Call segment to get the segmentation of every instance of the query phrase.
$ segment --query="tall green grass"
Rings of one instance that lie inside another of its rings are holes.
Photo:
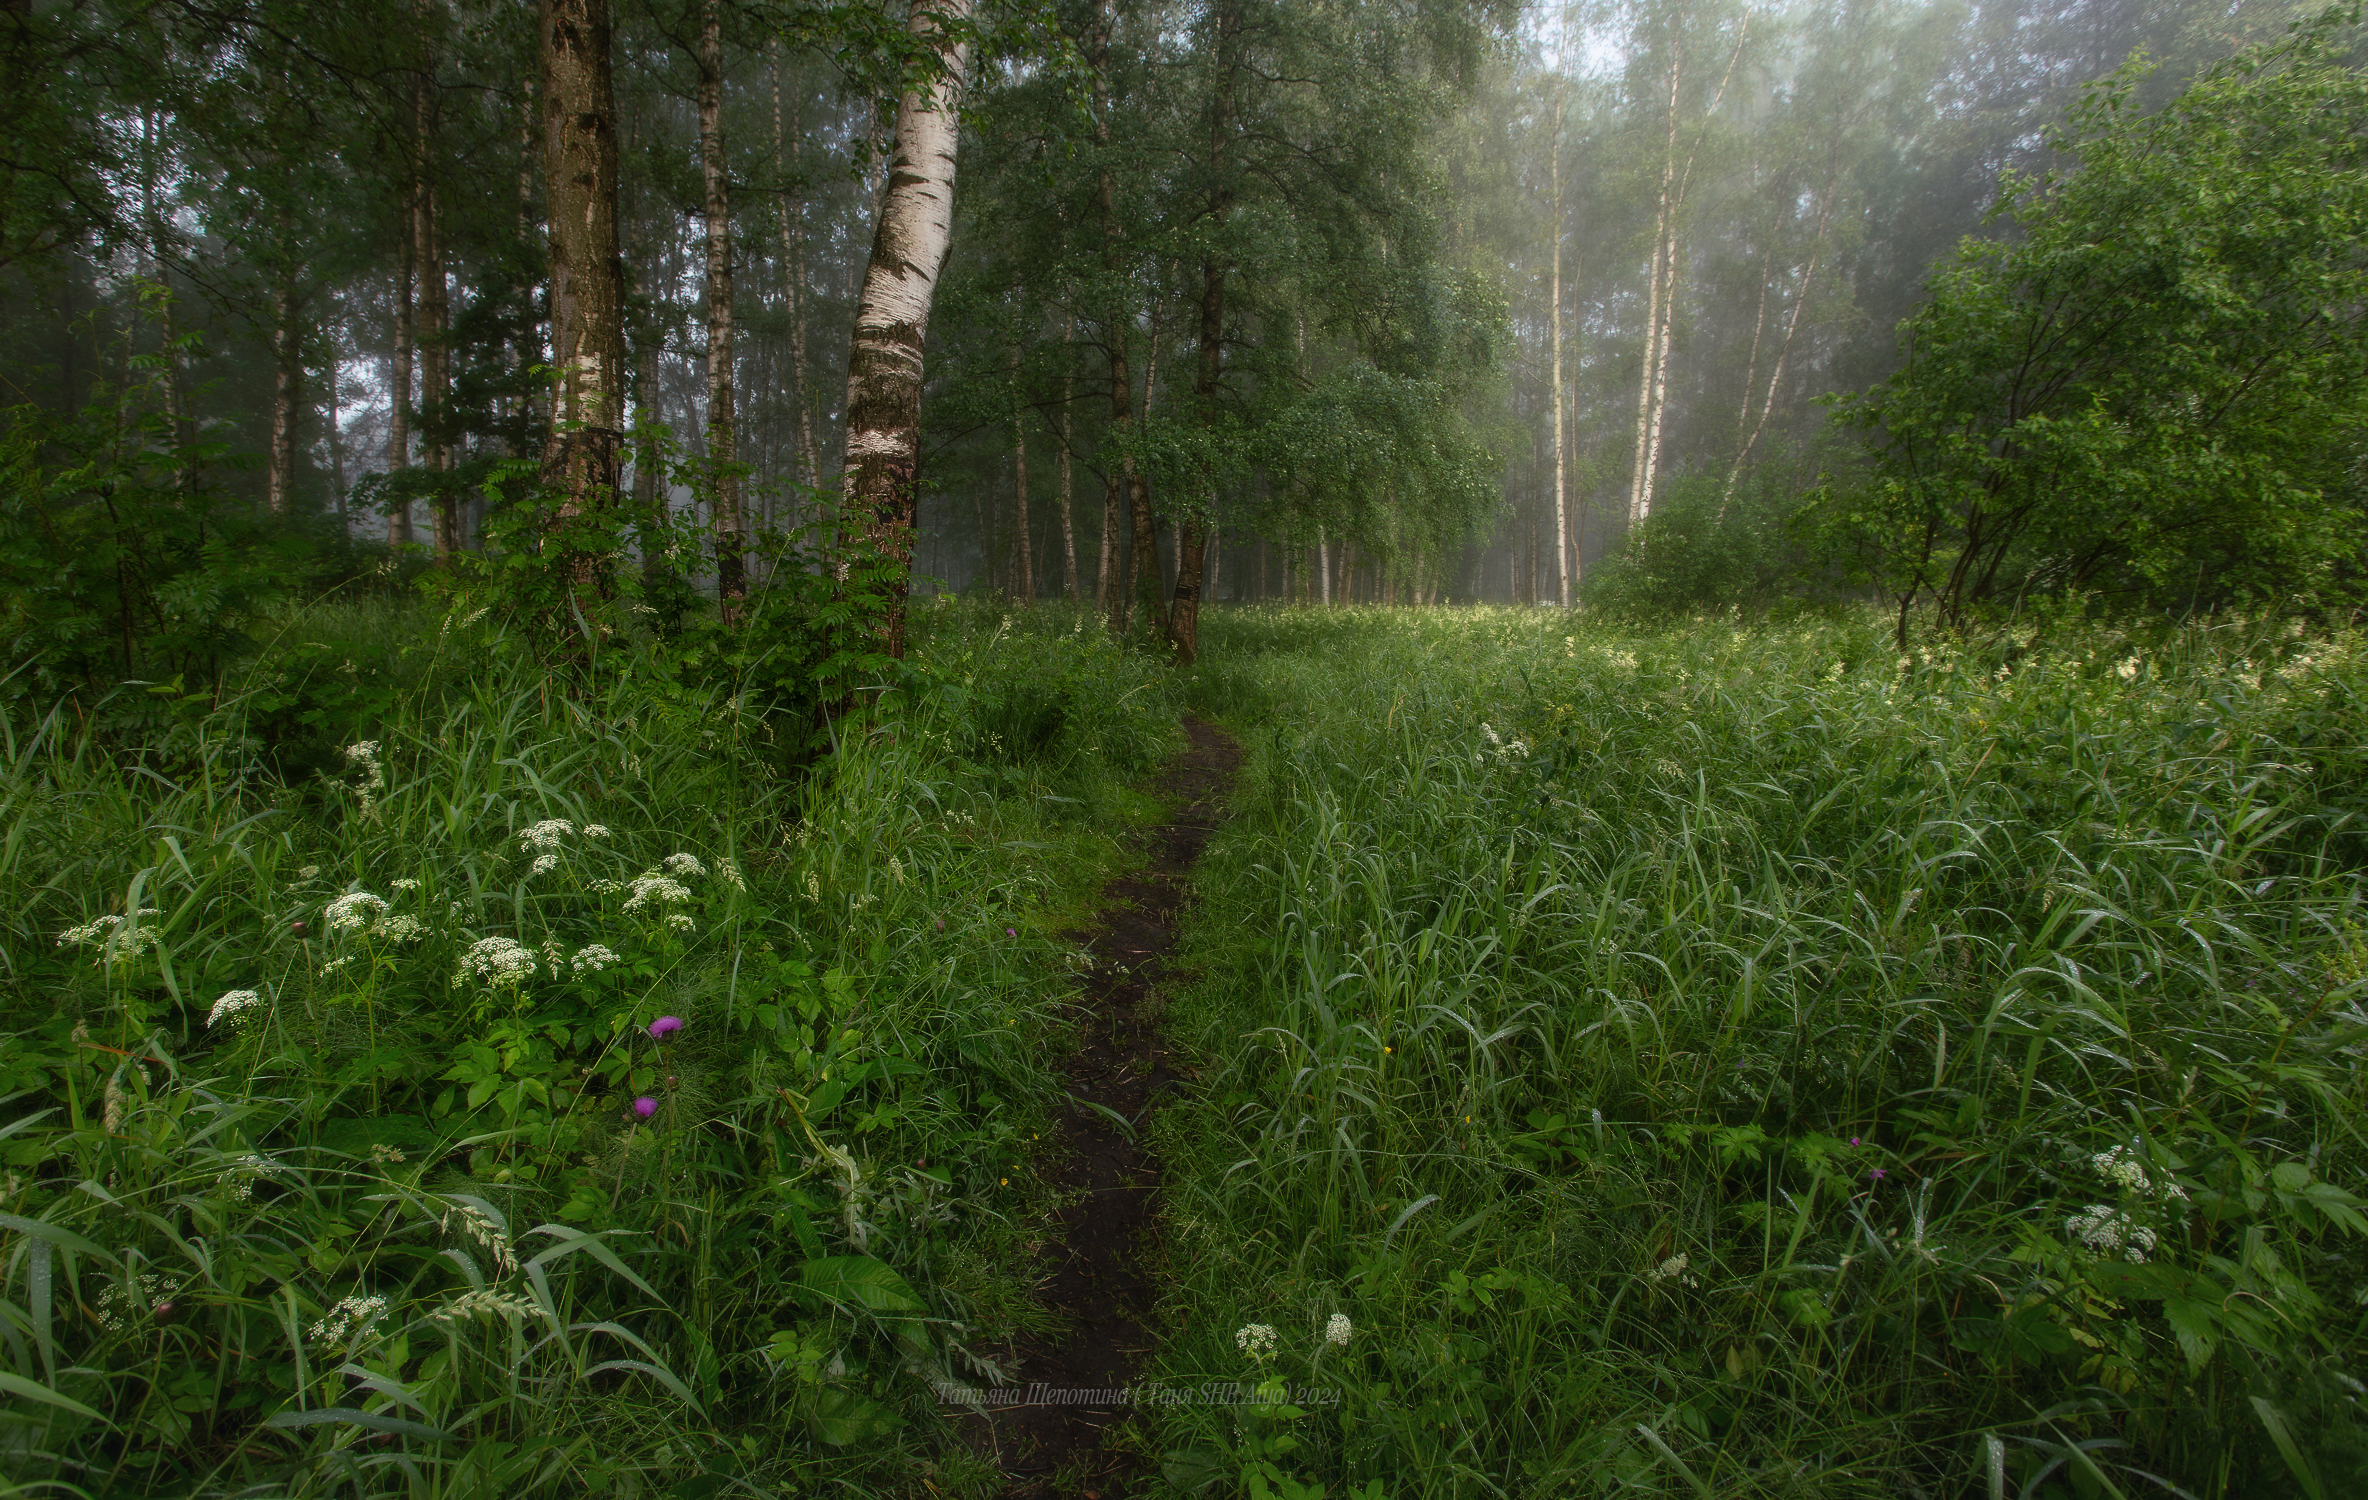
[[[1081,615],[943,605],[916,619],[918,675],[833,723],[834,751],[812,766],[786,762],[775,727],[725,686],[700,686],[655,642],[605,651],[586,681],[555,680],[510,647],[495,623],[374,605],[307,611],[219,704],[171,702],[145,739],[101,741],[67,710],[0,732],[0,1493],[440,1496],[863,1493],[979,1481],[943,1444],[932,1380],[993,1378],[990,1344],[1037,1317],[1009,1266],[1045,1202],[1023,1165],[1053,1101],[1074,953],[1054,935],[1120,855],[1114,833],[1146,811],[1125,787],[1174,743],[1176,685],[1155,659],[1114,646]]]
[[[1202,1070],[1195,1099],[1163,1117],[1173,1278],[1160,1373],[1174,1390],[1233,1381],[1264,1396],[1160,1408],[1168,1478],[1205,1493],[1340,1494],[2349,1495],[2368,1482],[2361,1052],[2368,1041],[2363,643],[2229,622],[2140,639],[2100,632],[1895,653],[1874,620],[1773,629],[1708,622],[1633,634],[1542,611],[1245,611],[1214,615],[1194,700],[1230,720],[1253,748],[1234,821],[1207,855],[1188,950],[1202,972],[1170,1019]]]

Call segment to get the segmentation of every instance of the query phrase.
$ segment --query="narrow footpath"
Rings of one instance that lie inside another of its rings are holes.
[[[1222,817],[1222,799],[1244,754],[1236,742],[1209,723],[1186,718],[1187,747],[1154,781],[1151,789],[1176,807],[1171,820],[1148,833],[1146,867],[1105,887],[1099,921],[1077,937],[1096,959],[1073,1010],[1080,1046],[1066,1068],[1071,1104],[1060,1113],[1045,1161],[1050,1181],[1076,1200],[1059,1215],[1035,1269],[1040,1300],[1063,1320],[1057,1333],[1019,1342],[1012,1372],[1022,1392],[1039,1387],[1047,1398],[999,1409],[972,1426],[972,1442],[1006,1474],[1003,1495],[1018,1500],[1062,1489],[1099,1500],[1116,1500],[1147,1487],[1134,1459],[1107,1446],[1110,1435],[1131,1413],[1109,1397],[1134,1383],[1155,1342],[1147,1327],[1156,1291],[1146,1270],[1160,1181],[1159,1165],[1139,1141],[1140,1129],[1176,1077],[1157,1025],[1160,1002],[1152,995],[1188,894],[1188,876]]]

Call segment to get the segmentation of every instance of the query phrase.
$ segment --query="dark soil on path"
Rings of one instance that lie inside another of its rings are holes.
[[[1147,834],[1146,867],[1105,887],[1102,915],[1090,930],[1075,935],[1096,958],[1073,1012],[1080,1044],[1066,1071],[1072,1103],[1060,1113],[1045,1161],[1048,1178],[1071,1202],[1051,1227],[1034,1270],[1040,1301],[1064,1320],[1055,1334],[1019,1341],[1011,1368],[1022,1402],[970,1420],[970,1440],[1006,1475],[1005,1497],[1050,1495],[1056,1479],[1076,1483],[1075,1493],[1112,1500],[1146,1489],[1138,1461],[1108,1441],[1131,1411],[1108,1397],[1136,1380],[1154,1341],[1146,1326],[1156,1293],[1144,1266],[1150,1250],[1161,1174],[1139,1140],[1140,1128],[1177,1078],[1157,1026],[1159,1003],[1153,992],[1188,894],[1188,876],[1222,817],[1221,798],[1242,758],[1241,746],[1212,725],[1187,718],[1188,748],[1162,771],[1151,788],[1177,808],[1171,820]],[[1094,1104],[1137,1126],[1130,1134]]]

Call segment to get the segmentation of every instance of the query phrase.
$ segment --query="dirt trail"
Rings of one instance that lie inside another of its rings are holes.
[[[1102,916],[1078,936],[1096,959],[1073,1013],[1081,1045],[1066,1069],[1072,1104],[1059,1114],[1045,1164],[1053,1186],[1083,1196],[1060,1215],[1036,1266],[1041,1301],[1065,1320],[1058,1334],[1019,1342],[1013,1371],[1021,1392],[1115,1392],[1130,1386],[1154,1342],[1145,1325],[1156,1293],[1141,1261],[1149,1253],[1159,1168],[1140,1143],[1093,1104],[1141,1126],[1161,1092],[1175,1084],[1150,989],[1173,942],[1190,872],[1221,818],[1220,800],[1244,754],[1238,744],[1212,725],[1187,718],[1187,749],[1160,773],[1152,789],[1175,804],[1173,819],[1148,833],[1147,867],[1104,888]],[[1008,1498],[1050,1493],[1057,1475],[1076,1479],[1083,1495],[1113,1500],[1147,1488],[1129,1456],[1108,1450],[1105,1439],[1130,1413],[1110,1400],[1070,1396],[999,1408],[971,1428],[971,1441],[1004,1471]]]

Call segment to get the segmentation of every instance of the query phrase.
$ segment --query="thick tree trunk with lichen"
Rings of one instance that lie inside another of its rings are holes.
[[[737,458],[734,369],[734,293],[731,259],[729,191],[721,117],[723,73],[720,0],[702,0],[702,27],[698,58],[697,104],[703,180],[706,242],[708,457],[714,490],[712,509],[720,612],[725,626],[736,625],[746,588],[740,478],[733,470]]]
[[[612,80],[609,0],[540,0],[539,29],[551,288],[551,355],[558,377],[543,465],[545,480],[560,496],[554,516],[562,564],[582,587],[603,588],[613,561],[606,539],[588,542],[569,534],[582,524],[605,519],[614,505],[620,474],[624,403],[623,270],[619,244],[617,117]]]
[[[951,239],[959,105],[968,50],[943,24],[968,20],[972,0],[914,0],[908,29],[938,54],[942,76],[930,94],[908,90],[898,104],[896,145],[851,337],[843,498],[846,523],[856,529],[885,565],[888,597],[881,633],[889,655],[902,657],[918,488],[919,429],[925,335],[935,290]]]

